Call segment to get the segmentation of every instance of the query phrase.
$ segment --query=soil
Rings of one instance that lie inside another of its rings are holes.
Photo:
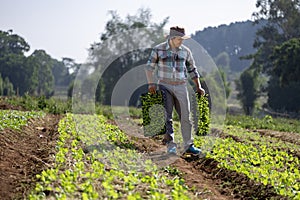
[[[282,132],[270,130],[262,129],[257,129],[259,130],[255,130],[263,136],[267,136],[277,138],[283,141],[291,143],[298,145],[300,145],[300,134],[298,133]]]
[[[21,131],[6,129],[1,131],[0,136],[0,195],[1,199],[26,199],[30,191],[34,188],[36,180],[36,174],[39,174],[43,170],[50,167],[53,162],[55,151],[55,146],[58,135],[57,127],[58,123],[62,116],[48,114],[43,118],[38,118],[29,121],[28,125],[24,126]],[[157,162],[162,165],[168,164],[180,171],[188,186],[193,189],[194,193],[197,195],[196,199],[224,200],[243,199],[271,199],[284,199],[283,197],[276,195],[271,187],[258,184],[250,180],[246,176],[224,169],[217,168],[218,162],[206,158],[184,157],[179,156],[167,163]],[[155,161],[155,153],[159,154],[164,151],[166,147],[162,144],[161,137],[143,137],[142,128],[139,124],[135,123],[128,119],[124,119],[126,123],[117,123],[111,120],[111,123],[117,124],[120,128],[129,135],[130,139],[134,142],[136,149]],[[284,135],[272,134],[264,130],[263,133],[273,137],[279,137],[291,141],[298,141],[298,135],[295,134],[296,140],[291,139],[293,134],[288,134],[288,138],[284,138]],[[13,107],[9,105],[0,105],[0,109],[22,109],[17,107]]]
[[[162,137],[158,136],[150,138],[143,136],[143,130],[141,126],[127,118],[123,120],[119,119],[117,123],[111,121],[110,123],[114,123],[114,124],[119,126],[120,129],[129,135],[135,146],[136,146],[137,150],[149,156],[157,165],[162,167],[171,166],[177,168],[181,173],[182,178],[186,181],[187,186],[194,189],[198,199],[223,200],[228,200],[237,199],[232,195],[228,192],[221,191],[216,181],[211,178],[203,171],[196,168],[196,164],[178,156],[168,158],[163,156],[166,149],[165,145],[163,144]]]
[[[30,191],[34,188],[36,180],[36,174],[40,174],[45,169],[51,166],[52,161],[57,137],[57,124],[61,117],[57,115],[46,115],[44,118],[30,119],[28,125],[24,126],[21,131],[9,129],[7,129],[0,131],[0,197],[2,200],[17,199],[26,199]],[[17,109],[21,108],[1,104],[0,108]]]
[[[139,151],[145,153],[151,159],[159,166],[164,167],[167,165],[177,168],[182,173],[182,177],[190,188],[194,188],[197,199],[222,200],[253,199],[282,199],[280,200],[289,199],[275,193],[272,187],[257,183],[251,180],[243,174],[239,174],[239,173],[218,167],[218,163],[212,159],[204,158],[200,158],[192,156],[179,156],[168,158],[161,155],[166,151],[166,147],[164,144],[162,136],[155,136],[151,138],[143,136],[143,132],[142,127],[127,118],[123,120],[119,119],[117,125],[132,138],[130,139],[135,142],[135,145]]]

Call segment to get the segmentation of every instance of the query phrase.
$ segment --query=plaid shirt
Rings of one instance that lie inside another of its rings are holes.
[[[159,80],[176,81],[182,81],[187,79],[187,72],[192,79],[199,78],[199,74],[195,65],[195,62],[192,56],[190,49],[183,45],[180,46],[176,52],[172,52],[168,41],[160,44],[154,47],[148,60],[147,64],[146,69],[153,72],[157,65],[157,76]]]

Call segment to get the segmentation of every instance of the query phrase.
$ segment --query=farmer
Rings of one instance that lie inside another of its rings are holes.
[[[177,146],[174,140],[174,132],[172,118],[173,107],[174,107],[179,116],[181,127],[181,132],[184,144],[184,152],[200,155],[202,150],[194,146],[192,135],[192,123],[189,116],[190,112],[190,104],[187,87],[187,72],[196,86],[196,91],[202,95],[204,95],[205,91],[201,86],[199,79],[199,75],[190,49],[183,45],[182,44],[183,40],[191,38],[185,34],[184,28],[177,27],[170,27],[170,31],[166,41],[158,45],[153,48],[146,67],[146,73],[148,84],[148,89],[151,94],[156,93],[156,85],[154,82],[153,72],[157,66],[157,71],[156,75],[158,80],[159,89],[165,93],[166,124],[166,133],[164,139],[167,145],[167,152],[176,154],[176,148]]]

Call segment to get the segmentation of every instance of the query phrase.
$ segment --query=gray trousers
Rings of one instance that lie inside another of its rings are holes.
[[[174,139],[174,135],[173,122],[172,118],[173,108],[175,108],[175,109],[178,114],[180,120],[182,139],[183,137],[183,142],[184,148],[186,148],[192,144],[193,144],[192,131],[191,133],[192,128],[192,124],[189,114],[190,116],[190,104],[187,87],[187,84],[173,85],[163,83],[159,83],[159,86],[160,90],[164,91],[165,95],[165,100],[166,122],[166,131],[165,140],[168,145],[176,145]]]

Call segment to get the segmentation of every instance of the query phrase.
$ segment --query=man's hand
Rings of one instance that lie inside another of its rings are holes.
[[[152,83],[150,85],[149,83],[148,90],[151,94],[155,94],[156,92],[156,85]]]
[[[198,87],[196,88],[197,92],[197,93],[201,94],[203,97],[205,95],[205,91],[202,87]]]
[[[200,78],[194,78],[193,80],[196,87],[196,92],[203,96],[205,95],[205,91],[201,86],[199,79]]]

